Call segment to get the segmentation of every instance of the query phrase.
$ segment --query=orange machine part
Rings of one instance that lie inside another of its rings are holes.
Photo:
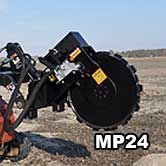
[[[7,104],[4,104],[3,107],[1,105],[0,110],[0,143],[1,145],[7,142],[9,142],[15,138],[14,132],[12,133],[8,133],[8,132],[4,130],[4,115],[7,108]],[[12,111],[12,113],[9,120],[10,124],[13,124],[15,119],[14,118],[14,114]]]

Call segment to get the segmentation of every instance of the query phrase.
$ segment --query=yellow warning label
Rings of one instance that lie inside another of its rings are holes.
[[[78,48],[76,49],[69,55],[70,57],[70,61],[74,61],[74,60],[81,52],[82,51]]]
[[[98,70],[97,68],[97,72],[96,70],[92,75],[93,78],[97,83],[99,85],[108,78],[107,77],[107,76],[101,68],[99,68]]]

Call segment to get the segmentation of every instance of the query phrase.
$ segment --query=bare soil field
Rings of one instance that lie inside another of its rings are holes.
[[[153,153],[166,153],[166,82],[166,58],[162,57],[156,58],[128,58],[129,62],[133,64],[137,68],[140,81],[144,87],[144,91],[142,94],[140,111],[134,114],[133,118],[130,120],[129,124],[116,130],[111,132],[131,133],[133,132],[139,135],[144,132],[149,133],[151,145],[149,150],[143,150],[139,149],[134,151],[121,149],[117,150],[100,150],[96,151],[94,148],[94,131],[84,125],[77,122],[71,109],[67,108],[65,112],[59,113],[55,113],[50,110],[50,108],[43,109],[39,111],[39,118],[31,121],[25,120],[17,130],[25,133],[32,143],[32,148],[31,152],[27,158],[17,163],[12,163],[9,161],[3,161],[0,165],[7,166],[38,166],[36,165],[45,166],[61,166],[65,165],[74,166],[80,166],[84,165],[95,166],[130,166],[143,156]]]

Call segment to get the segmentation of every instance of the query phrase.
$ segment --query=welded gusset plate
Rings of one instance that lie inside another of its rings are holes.
[[[111,87],[109,82],[99,86],[96,85],[91,77],[86,77],[80,81],[79,85],[72,88],[69,93],[69,99],[76,115],[78,119],[93,128],[98,129],[102,128],[109,129],[115,128],[119,125],[123,125],[127,123],[131,116],[133,112],[138,110],[139,106],[138,104],[141,90],[141,86],[138,82],[138,78],[135,73],[136,71],[134,67],[129,65],[121,56],[117,55],[112,56],[107,52],[100,52],[95,55],[94,59],[100,66],[107,76],[111,78],[115,85],[117,90],[116,95],[112,95]]]

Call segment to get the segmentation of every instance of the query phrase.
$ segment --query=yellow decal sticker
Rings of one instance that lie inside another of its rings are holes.
[[[76,49],[69,55],[70,57],[70,61],[74,61],[74,60],[81,52],[82,51],[78,48]]]
[[[49,77],[49,79],[52,83],[53,82],[57,79],[56,78],[52,73]]]
[[[108,78],[107,77],[107,76],[101,68],[99,68],[98,70],[97,68],[97,72],[96,70],[92,75],[93,78],[97,83],[99,85]]]

